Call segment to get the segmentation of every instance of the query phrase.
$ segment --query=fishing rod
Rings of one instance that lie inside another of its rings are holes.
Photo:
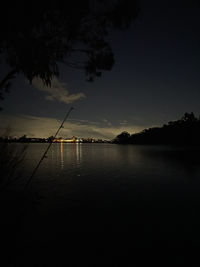
[[[71,107],[64,118],[60,126],[53,137],[54,138],[51,138],[50,142],[44,153],[36,166],[27,182],[24,188],[25,191],[28,187],[34,176],[40,165],[46,156],[46,155],[52,144],[54,139],[55,139],[59,132],[62,127],[63,129],[63,125],[65,121],[66,121],[69,116],[71,112],[71,111],[75,108]]]

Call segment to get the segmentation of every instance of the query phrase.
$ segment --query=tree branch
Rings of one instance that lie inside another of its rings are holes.
[[[17,69],[12,69],[3,79],[0,83],[0,92],[2,93],[4,91],[6,92],[7,91],[10,84],[10,80],[15,78],[15,76],[17,73]]]

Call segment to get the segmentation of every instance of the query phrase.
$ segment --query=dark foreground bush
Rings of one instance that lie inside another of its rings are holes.
[[[21,175],[20,174],[20,168],[22,168],[22,164],[24,159],[27,148],[27,145],[20,147],[14,144],[6,143],[8,142],[2,142],[4,143],[0,143],[0,192],[15,182],[20,179]]]

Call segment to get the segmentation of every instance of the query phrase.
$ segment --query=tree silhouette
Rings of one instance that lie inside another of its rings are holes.
[[[195,116],[193,112],[189,113],[185,113],[181,120],[185,122],[189,122],[194,123],[192,122],[197,122],[198,120]]]
[[[100,76],[102,71],[111,69],[114,62],[114,56],[110,44],[106,41],[106,37],[110,28],[122,29],[126,28],[136,16],[138,12],[138,0],[113,0],[109,1],[103,0],[81,0],[65,1],[61,0],[53,1],[41,1],[38,6],[36,2],[28,1],[12,2],[1,10],[0,23],[0,55],[7,63],[10,68],[9,73],[0,81],[0,97],[3,98],[3,93],[9,90],[12,79],[17,75],[21,73],[31,82],[35,77],[41,78],[45,85],[50,86],[53,75],[59,76],[59,62],[63,63],[70,68],[81,69],[85,71],[87,80],[92,81],[96,76]]]
[[[119,143],[124,144],[129,143],[130,135],[128,132],[124,131],[120,134],[118,135],[117,136],[114,141],[115,143]]]
[[[116,137],[113,141],[114,143],[123,144],[127,143],[132,144],[149,144],[182,145],[200,145],[200,138],[199,140],[200,132],[200,119],[196,118],[193,112],[189,113],[185,113],[183,117],[179,120],[169,122],[161,127],[155,127],[143,130],[143,131],[131,135],[127,132],[123,132]]]

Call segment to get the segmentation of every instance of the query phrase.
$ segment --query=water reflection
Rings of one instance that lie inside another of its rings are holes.
[[[172,180],[176,181],[186,179],[193,180],[198,179],[200,172],[200,168],[199,149],[189,149],[165,147],[143,146],[122,146],[106,144],[85,144],[77,143],[69,144],[62,143],[58,144],[53,144],[47,156],[42,163],[38,171],[38,178],[42,173],[48,180],[51,177],[64,176],[64,177],[72,175],[79,176],[92,177],[92,179],[106,182],[111,181],[116,183],[118,178],[118,185],[124,182],[131,183],[136,180],[142,184],[148,181],[160,181],[160,183],[165,180]],[[47,144],[32,144],[29,146],[24,165],[24,170],[26,169],[30,172],[36,165],[43,154]]]
[[[43,162],[35,178],[37,191],[45,198],[38,219],[35,215],[26,223],[21,226],[30,228],[30,221],[33,225],[32,229],[36,229],[33,237],[38,236],[38,240],[44,236],[43,231],[49,236],[55,236],[55,240],[50,244],[57,244],[59,236],[66,240],[72,232],[73,240],[76,230],[80,236],[81,231],[87,234],[91,233],[96,238],[95,232],[101,231],[103,241],[112,233],[118,238],[120,234],[131,239],[131,252],[133,246],[148,247],[170,245],[180,247],[200,242],[200,218],[199,214],[200,206],[200,167],[199,150],[164,147],[142,146],[125,146],[105,144],[52,144],[51,153]],[[47,144],[30,144],[26,159],[27,168],[32,170]],[[114,244],[107,243],[113,250]],[[36,223],[43,221],[42,227]],[[190,183],[191,175],[194,179]],[[31,235],[27,235],[31,241]]]
[[[144,161],[150,160],[157,163],[157,164],[162,163],[174,170],[175,170],[180,173],[181,172],[185,173],[189,178],[198,177],[200,163],[199,154],[199,149],[195,147],[160,147],[154,148],[156,147],[151,147],[147,150],[146,148],[142,155]]]
[[[79,165],[81,164],[82,160],[82,144],[80,143],[76,143],[68,144],[60,143],[59,145],[60,163],[61,169],[63,169],[68,165],[74,166]]]
[[[63,150],[63,144],[61,141],[60,146],[60,164],[61,162],[60,166],[61,164],[61,169],[65,168],[64,167],[64,163]]]
[[[82,160],[82,144],[81,143],[77,143],[76,146],[76,156],[77,164],[80,164]]]

